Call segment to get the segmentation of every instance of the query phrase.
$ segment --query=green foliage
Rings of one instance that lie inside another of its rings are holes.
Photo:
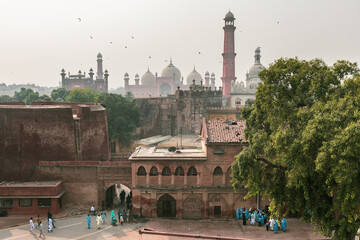
[[[74,89],[73,91],[72,89],[66,98],[67,103],[68,102],[74,102],[91,103],[96,102],[97,98],[97,97],[99,93],[96,93],[94,90],[90,89]]]
[[[16,100],[14,98],[7,95],[0,95],[0,102],[13,102]]]
[[[120,95],[116,94],[108,94],[104,95],[100,95],[101,103],[106,107],[108,119],[109,138],[118,138],[121,142],[125,144],[129,144],[133,133],[135,132],[136,128],[140,126],[140,122],[141,116],[140,112],[136,104],[132,101],[126,99]]]
[[[39,101],[39,94],[38,92],[34,92],[32,89],[28,88],[21,88],[20,92],[15,91],[14,96],[15,101],[20,101],[24,102],[28,105],[29,105],[34,101]]]
[[[285,205],[289,211],[301,211],[305,209],[311,210],[313,214],[312,221],[323,235],[339,239],[352,239],[360,225],[360,162],[358,158],[360,151],[360,83],[359,70],[356,64],[345,61],[338,61],[332,66],[327,66],[322,60],[302,61],[296,59],[280,59],[276,61],[267,69],[259,73],[263,83],[258,86],[254,106],[243,108],[242,117],[247,120],[246,136],[249,141],[249,147],[245,149],[236,157],[236,162],[232,165],[234,185],[244,184],[249,190],[248,195],[255,195],[259,190],[271,200],[271,208],[274,214],[282,214],[281,210]]]
[[[132,92],[128,91],[127,93],[126,91],[125,97],[127,100],[132,101],[134,98],[134,96]]]
[[[51,93],[51,98],[53,101],[62,102],[66,101],[67,96],[69,95],[70,91],[64,88],[57,88],[59,89],[54,89]]]

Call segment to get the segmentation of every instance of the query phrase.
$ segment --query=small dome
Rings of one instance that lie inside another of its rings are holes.
[[[212,72],[211,77],[215,77],[215,74],[213,73]]]
[[[93,69],[91,67],[89,71],[92,72],[93,72]]]
[[[137,74],[136,73],[135,78],[139,78],[139,75]]]
[[[102,54],[99,52],[97,56],[97,58],[102,58]]]
[[[259,73],[266,68],[261,64],[254,64],[250,69],[248,74],[248,78],[250,79],[253,78],[257,78],[259,77]]]
[[[200,85],[202,80],[202,76],[195,70],[195,66],[192,72],[188,74],[187,79],[187,85],[189,85],[193,84],[193,80],[195,80],[195,85]]]
[[[205,76],[209,76],[209,72],[207,70],[205,73]]]
[[[175,73],[175,81],[178,82],[179,82],[181,77],[181,73],[180,70],[173,65],[171,60],[170,59],[170,64],[162,70],[161,77],[169,78],[173,78],[173,77]]]
[[[123,75],[125,76],[129,76],[129,74],[127,72]]]
[[[149,70],[148,68],[147,72],[144,73],[141,78],[141,85],[156,85],[156,79],[154,75],[155,74],[152,74]]]
[[[235,19],[233,13],[232,13],[229,11],[225,16],[224,20],[231,19]]]

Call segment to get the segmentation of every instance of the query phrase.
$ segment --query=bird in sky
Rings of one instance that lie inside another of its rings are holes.
[[[127,48],[127,46],[124,47]]]
[[[279,24],[279,21],[277,21],[277,24]]]
[[[151,59],[151,56],[148,57]]]
[[[79,22],[81,22],[81,18],[78,18]]]
[[[111,45],[113,42],[110,42]]]
[[[198,54],[201,54],[201,52],[198,52]]]
[[[94,37],[90,36],[91,39],[94,39],[92,38]]]
[[[133,39],[134,39],[134,36],[130,37]]]

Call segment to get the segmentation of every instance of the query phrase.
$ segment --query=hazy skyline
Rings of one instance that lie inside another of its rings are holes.
[[[225,14],[230,10],[235,15],[235,51],[237,55],[235,59],[237,81],[245,79],[245,73],[254,63],[254,51],[256,47],[261,46],[262,64],[266,67],[280,57],[297,57],[308,60],[315,58],[322,58],[330,65],[338,59],[343,59],[355,62],[360,61],[360,35],[358,28],[360,21],[360,1],[352,0],[339,1],[327,0],[250,0],[246,1],[232,0],[213,1],[207,0],[178,0],[96,1],[2,0],[0,4],[1,56],[0,64],[2,71],[0,82],[8,84],[33,83],[43,86],[58,86],[61,79],[60,72],[63,67],[67,72],[75,73],[79,70],[88,72],[91,67],[96,71],[96,57],[99,51],[103,56],[103,67],[109,71],[109,89],[124,86],[123,76],[126,71],[130,76],[130,84],[134,84],[134,77],[137,72],[141,77],[149,65],[151,72],[161,74],[171,56],[175,66],[179,68],[185,80],[195,65],[198,72],[204,77],[205,70],[216,74],[216,86],[221,85],[223,44],[224,36],[223,30]]]

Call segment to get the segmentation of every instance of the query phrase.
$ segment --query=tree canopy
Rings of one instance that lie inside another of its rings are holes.
[[[354,239],[356,233],[360,226],[360,113],[360,79],[357,64],[346,61],[338,61],[332,66],[328,66],[321,60],[303,61],[296,59],[279,59],[259,74],[263,82],[258,85],[256,96],[256,100],[252,107],[245,107],[242,114],[247,123],[245,133],[250,145],[236,156],[236,160],[232,166],[234,186],[245,185],[249,196],[262,192],[271,202],[270,209],[274,215],[283,214],[282,210],[297,211],[310,210],[312,214],[312,222],[316,225],[316,229],[324,235],[338,239]]]

